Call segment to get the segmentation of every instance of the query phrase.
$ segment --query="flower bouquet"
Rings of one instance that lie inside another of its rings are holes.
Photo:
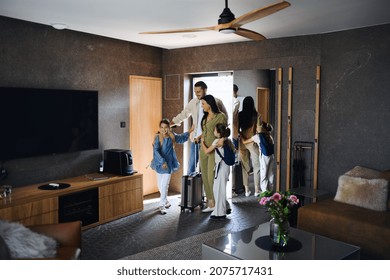
[[[288,219],[291,212],[291,208],[295,205],[299,203],[299,199],[294,195],[289,192],[282,192],[266,191],[262,193],[261,192],[260,197],[259,204],[268,208],[268,210],[273,218],[270,223],[270,237],[274,244],[282,247],[286,246],[289,238],[289,224]]]

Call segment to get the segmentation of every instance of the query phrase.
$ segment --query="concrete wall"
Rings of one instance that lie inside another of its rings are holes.
[[[162,53],[161,49],[123,41],[67,30],[59,31],[48,26],[0,17],[0,86],[93,90],[99,90],[99,150],[7,161],[2,164],[9,174],[8,178],[0,183],[18,186],[75,176],[98,171],[103,149],[116,148],[129,149],[129,75],[135,75],[161,77],[162,63],[161,59]],[[126,121],[126,128],[120,128],[120,121]],[[7,131],[1,131],[1,137],[6,137]]]
[[[314,141],[315,101],[315,73],[317,65],[321,65],[320,133],[319,142],[319,188],[335,192],[339,175],[357,165],[381,169],[390,169],[389,127],[390,81],[390,59],[388,53],[390,46],[390,25],[386,25],[319,35],[275,39],[258,42],[247,42],[170,50],[166,50],[98,36],[66,30],[59,31],[47,26],[0,17],[0,86],[64,88],[73,89],[91,89],[99,91],[100,141],[100,150],[10,161],[1,163],[9,172],[9,177],[0,183],[17,186],[74,176],[96,171],[104,148],[127,148],[129,144],[129,128],[119,128],[119,121],[128,121],[129,111],[129,75],[161,77],[180,74],[180,90],[186,89],[184,78],[188,73],[269,69],[283,68],[282,125],[282,155],[281,159],[282,185],[285,185],[286,161],[287,101],[287,75],[289,66],[293,68],[293,86],[292,141]],[[184,104],[181,93],[179,100],[165,100],[163,94],[163,116],[170,118],[180,112]],[[180,189],[181,170],[172,178],[171,187]],[[178,146],[179,159],[182,152]],[[1,137],[7,134],[1,130]]]
[[[306,36],[276,39],[257,42],[247,42],[163,51],[163,75],[218,71],[228,71],[283,68],[282,121],[282,150],[281,154],[282,186],[285,186],[287,144],[287,102],[288,68],[293,68],[292,130],[292,144],[296,141],[305,141],[314,142],[315,110],[316,66],[321,65],[320,129],[319,146],[318,188],[336,192],[338,176],[357,165],[380,169],[390,169],[390,148],[388,144],[390,137],[388,121],[390,117],[390,97],[388,93],[390,86],[390,59],[388,53],[390,46],[390,25],[372,27],[320,35]],[[164,108],[163,115],[170,118],[181,110],[183,100],[178,100],[176,106],[172,104]],[[174,177],[176,184],[180,184],[178,177]]]

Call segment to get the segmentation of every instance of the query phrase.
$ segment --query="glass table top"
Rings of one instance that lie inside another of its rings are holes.
[[[205,243],[202,246],[202,255],[203,259],[236,259],[251,260],[260,259],[264,260],[281,259],[306,260],[315,260],[356,259],[360,258],[360,248],[356,246],[304,231],[290,227],[290,237],[302,245],[293,250],[287,250],[287,253],[282,250],[272,250],[263,249],[256,245],[256,241],[262,239],[264,242],[265,236],[269,236],[269,222],[239,232],[235,232]]]

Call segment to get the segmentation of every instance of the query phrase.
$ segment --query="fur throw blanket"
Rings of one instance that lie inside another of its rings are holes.
[[[34,232],[27,228],[23,225],[19,223],[13,223],[5,221],[0,220],[0,235],[4,240],[9,250],[12,259],[41,258],[53,258],[56,256],[57,242],[56,240],[50,237]]]

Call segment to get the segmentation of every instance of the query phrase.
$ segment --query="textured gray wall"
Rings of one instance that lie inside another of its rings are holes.
[[[0,86],[48,87],[53,88],[90,89],[99,90],[100,150],[94,151],[17,160],[2,163],[11,175],[3,182],[17,186],[83,174],[97,170],[103,148],[127,148],[129,144],[129,130],[119,128],[119,121],[128,121],[129,111],[129,75],[138,75],[160,77],[171,74],[179,74],[182,83],[186,73],[192,73],[229,70],[229,71],[283,68],[282,127],[282,155],[281,159],[282,186],[285,182],[287,115],[287,79],[288,67],[293,67],[293,86],[292,141],[314,141],[315,99],[315,73],[317,65],[321,65],[321,96],[319,152],[319,188],[335,192],[338,176],[357,164],[378,169],[390,169],[389,127],[390,111],[390,97],[388,93],[390,84],[390,59],[388,53],[390,46],[390,25],[385,25],[328,34],[275,39],[258,42],[247,42],[171,50],[167,50],[66,30],[58,31],[46,26],[0,17]],[[171,118],[182,109],[183,100],[181,95],[179,100],[163,100],[163,116]],[[174,189],[180,189],[180,173],[172,178]],[[1,137],[7,134],[1,130]],[[180,90],[186,88],[181,83]]]
[[[161,49],[68,30],[58,31],[48,26],[30,23],[23,21],[0,17],[0,86],[95,90],[99,90],[99,150],[39,157],[9,161],[2,163],[9,173],[8,178],[0,183],[18,186],[75,176],[97,171],[104,149],[115,148],[129,149],[129,75],[135,75],[161,77],[162,61],[162,53]],[[126,121],[126,128],[120,128],[120,121]],[[1,137],[6,137],[7,131],[1,131]]]
[[[390,47],[390,25],[379,26],[321,35],[306,36],[276,39],[259,42],[247,42],[163,51],[163,74],[184,74],[189,73],[232,70],[274,69],[283,68],[282,123],[282,150],[281,154],[282,188],[285,184],[287,143],[287,96],[288,68],[293,67],[292,128],[292,144],[296,141],[307,141],[314,142],[315,110],[316,66],[321,64],[321,86],[318,188],[335,192],[337,188],[337,181],[339,176],[356,165],[360,165],[378,169],[390,169],[390,148],[388,144],[390,137],[388,121],[390,117],[390,97],[388,93],[390,86],[390,59],[388,54]],[[163,116],[173,117],[182,107],[182,100],[178,100],[175,106],[164,107]]]

